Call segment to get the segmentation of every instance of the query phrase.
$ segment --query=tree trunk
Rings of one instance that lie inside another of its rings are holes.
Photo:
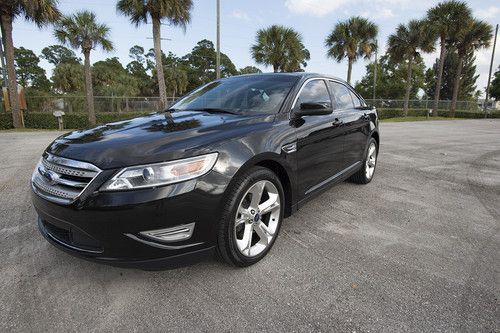
[[[90,50],[84,50],[84,61],[85,83],[86,104],[88,115],[89,122],[92,126],[96,124],[96,118],[94,106],[93,88],[92,81],[91,69],[90,60]]]
[[[273,70],[276,74],[279,70],[279,66],[277,64],[273,64]]]
[[[1,15],[2,24],[4,28],[5,38],[5,51],[6,63],[8,78],[8,86],[10,105],[12,112],[13,120],[13,124],[15,128],[24,128],[24,123],[22,113],[21,114],[19,99],[17,91],[17,84],[15,67],[14,60],[14,48],[12,34],[12,17],[8,15]]]
[[[161,36],[160,27],[161,23],[159,18],[152,17],[154,49],[156,67],[158,82],[159,90],[160,106],[163,110],[167,105],[166,86],[164,77],[164,73],[162,64],[161,51]]]
[[[404,117],[408,117],[409,102],[412,85],[412,70],[413,56],[411,56],[408,60],[407,78],[404,105]]]
[[[347,79],[347,83],[351,84],[351,80],[352,70],[353,60],[352,58],[348,58],[348,66]]]
[[[442,81],[442,77],[445,59],[446,49],[446,43],[445,38],[442,37],[440,42],[441,46],[439,62],[435,91],[433,107],[433,116],[437,117],[438,115],[438,108],[439,104],[440,92]]]
[[[450,117],[454,118],[455,116],[457,103],[458,95],[460,87],[462,68],[463,70],[463,63],[464,57],[460,55],[459,54],[458,63],[456,77],[455,76],[453,91],[452,100],[450,110]]]

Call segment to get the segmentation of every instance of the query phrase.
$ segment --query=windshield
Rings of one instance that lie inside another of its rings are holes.
[[[297,77],[285,75],[274,76],[270,75],[255,75],[251,76],[244,76],[234,77],[212,82],[192,92],[170,107],[176,110],[226,110],[241,113],[277,113],[289,91],[297,80]]]

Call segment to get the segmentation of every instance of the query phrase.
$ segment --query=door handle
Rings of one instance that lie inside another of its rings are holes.
[[[335,118],[335,119],[332,123],[333,126],[340,126],[344,124],[345,123],[341,120],[337,118]]]

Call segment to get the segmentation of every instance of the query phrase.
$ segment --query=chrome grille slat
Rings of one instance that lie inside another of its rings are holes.
[[[45,153],[39,164],[36,167],[32,177],[32,185],[35,192],[42,197],[50,201],[62,204],[69,204],[75,201],[99,173],[102,171],[90,163],[72,160]]]
[[[88,184],[88,182],[82,182],[74,181],[63,178],[59,178],[57,181],[57,183],[63,185],[71,187],[80,188],[85,188]]]
[[[33,178],[34,185],[43,191],[55,196],[60,197],[66,199],[73,199],[77,196],[79,195],[80,191],[75,191],[66,189],[60,186],[56,185],[55,186],[46,184],[46,183],[42,178],[42,176],[38,175]]]
[[[58,165],[50,162],[43,158],[42,163],[47,169],[51,170],[60,174],[85,178],[91,178],[95,177],[98,172],[94,171],[89,171],[75,168]]]

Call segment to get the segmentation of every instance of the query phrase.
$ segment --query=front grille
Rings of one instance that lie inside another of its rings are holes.
[[[47,200],[61,204],[69,204],[75,201],[78,197],[89,184],[99,174],[101,170],[92,164],[60,157],[51,154],[45,153],[41,160],[38,164],[33,173],[32,180],[32,186],[36,193]]]

